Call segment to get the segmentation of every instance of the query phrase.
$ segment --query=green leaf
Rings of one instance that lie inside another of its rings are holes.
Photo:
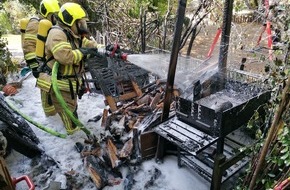
[[[288,147],[284,147],[286,148],[282,149],[281,153],[285,153],[288,152],[289,148]]]
[[[269,173],[268,176],[272,178],[276,177],[275,176],[275,174]]]
[[[286,160],[289,156],[289,153],[287,153],[281,157],[282,160]]]
[[[283,160],[279,159],[278,162],[278,166],[282,166],[284,162]]]

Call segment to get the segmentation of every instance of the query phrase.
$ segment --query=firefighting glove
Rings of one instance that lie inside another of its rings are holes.
[[[38,78],[40,73],[40,72],[37,67],[32,69],[32,73],[35,78]]]
[[[98,48],[79,48],[79,49],[84,56],[90,55],[91,56],[98,56],[99,55],[98,50]]]

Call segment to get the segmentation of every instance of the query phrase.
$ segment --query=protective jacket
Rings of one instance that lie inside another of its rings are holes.
[[[36,60],[36,56],[35,54],[37,35],[39,22],[41,19],[37,17],[32,17],[29,21],[27,25],[27,27],[25,31],[23,45],[23,49],[24,57],[28,66],[32,69],[38,67],[38,64]]]
[[[57,82],[62,95],[66,102],[70,110],[76,114],[77,104],[77,97],[80,86],[82,86],[81,81],[82,83],[81,76],[83,71],[84,73],[83,55],[78,48],[85,47],[98,47],[98,44],[94,41],[92,41],[84,37],[82,38],[79,36],[74,34],[70,28],[60,24],[53,27],[49,32],[45,46],[46,61],[48,59],[47,65],[49,69],[53,69],[53,65],[56,61],[59,63],[58,80]],[[63,121],[66,128],[68,134],[72,134],[75,130],[76,127],[70,119],[68,115],[64,111],[59,103],[56,98],[54,91],[50,90],[52,101],[56,109]]]
[[[60,24],[63,27],[57,26],[52,28],[49,33],[46,43],[45,48],[46,46],[45,52],[47,60],[50,60],[47,64],[51,69],[55,61],[57,61],[60,63],[60,67],[59,74],[62,76],[73,75],[81,73],[83,71],[83,67],[82,63],[83,55],[77,48],[84,47],[98,47],[99,45],[94,41],[90,40],[86,38],[82,38],[74,34],[72,30],[69,28]],[[51,56],[53,59],[51,60]]]
[[[44,17],[40,16],[38,17],[34,17],[30,18],[30,19],[25,30],[25,32],[22,47],[24,55],[26,62],[30,69],[34,71],[38,69],[39,64],[36,59],[36,52],[35,54],[36,48],[38,29],[39,23],[43,18]],[[56,112],[54,107],[51,102],[50,98],[47,92],[41,90],[41,100],[43,109],[46,116],[52,116],[56,114]]]

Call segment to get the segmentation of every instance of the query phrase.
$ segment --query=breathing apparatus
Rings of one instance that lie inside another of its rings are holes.
[[[89,32],[86,21],[85,19],[81,19],[76,21],[76,26],[78,34],[82,36],[86,36],[90,33]]]
[[[45,51],[44,53],[45,48],[45,44],[49,29],[52,27],[52,23],[48,20],[46,19],[42,19],[39,23],[37,36],[36,47],[36,58],[38,61],[39,62],[44,62],[45,60]]]
[[[20,21],[20,25],[21,39],[22,46],[23,48],[24,39],[25,31],[27,27],[29,20],[29,18],[22,18]]]

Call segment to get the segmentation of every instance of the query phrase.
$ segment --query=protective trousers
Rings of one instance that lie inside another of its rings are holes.
[[[56,115],[57,112],[56,112],[55,108],[51,99],[51,95],[45,91],[41,89],[40,88],[41,97],[42,107],[46,116],[49,117],[47,116],[52,116]]]
[[[71,135],[72,134],[76,131],[80,129],[77,127],[70,118],[69,116],[64,110],[58,101],[55,94],[52,89],[51,93],[51,99],[57,113],[58,113],[62,120],[66,129],[67,133],[67,134]],[[77,118],[77,95],[75,91],[73,92],[65,90],[60,89],[61,96],[63,97],[68,107],[74,114]],[[73,95],[73,99],[72,97]]]

